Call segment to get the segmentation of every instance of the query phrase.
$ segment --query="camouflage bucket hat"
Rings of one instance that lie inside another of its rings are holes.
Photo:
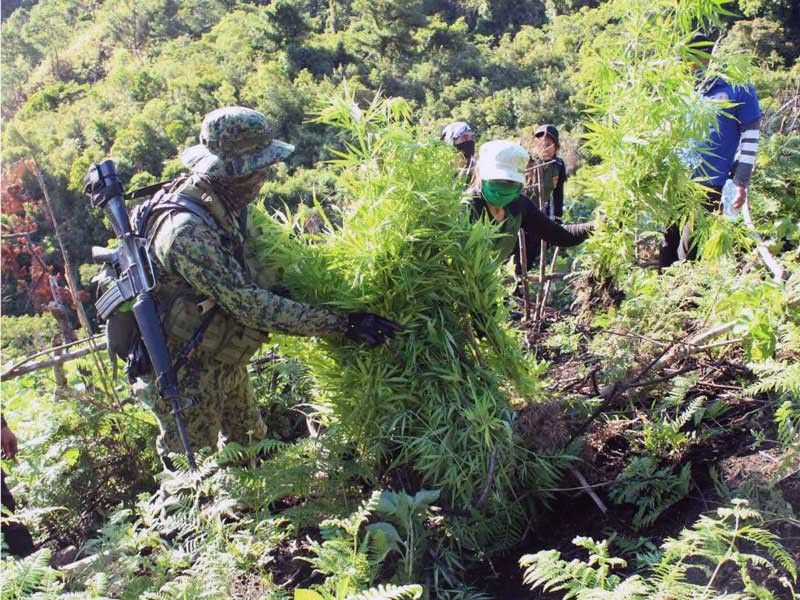
[[[262,113],[245,107],[232,106],[214,110],[206,115],[201,126],[200,143],[185,150],[181,156],[183,162],[192,172],[221,177],[242,177],[284,159],[294,151],[295,146],[272,138],[271,127]]]

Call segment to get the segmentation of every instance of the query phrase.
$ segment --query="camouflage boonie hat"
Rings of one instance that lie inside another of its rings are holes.
[[[201,126],[200,143],[185,150],[181,156],[183,163],[193,172],[212,176],[235,177],[245,176],[289,156],[296,148],[292,145],[272,138],[271,128],[263,114],[255,110],[237,106],[215,109],[206,115]]]

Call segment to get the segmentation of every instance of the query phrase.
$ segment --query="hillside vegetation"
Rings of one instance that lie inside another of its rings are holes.
[[[795,598],[800,548],[800,7],[790,0],[520,0],[277,0],[270,2],[154,0],[21,0],[2,7],[2,411],[21,442],[17,462],[2,461],[22,519],[30,528],[39,549],[24,560],[2,554],[2,598],[470,598]],[[254,209],[259,259],[276,273],[292,298],[338,309],[376,312],[405,326],[390,346],[369,350],[342,340],[272,336],[249,367],[269,436],[250,445],[230,443],[199,453],[197,472],[176,455],[177,471],[163,472],[155,450],[156,420],[103,351],[27,373],[25,365],[55,356],[46,349],[98,332],[90,246],[114,244],[108,223],[81,193],[88,165],[112,156],[128,191],[182,174],[179,153],[194,142],[206,112],[235,103],[260,110],[297,151],[272,171]],[[493,225],[469,222],[451,148],[438,140],[442,126],[455,119],[470,122],[482,142],[502,138],[527,142],[536,124],[556,123],[568,172],[565,221],[595,220],[595,233],[584,245],[553,256],[541,318],[527,319],[513,270],[492,251]],[[700,28],[720,35],[711,69],[736,83],[754,82],[762,105],[762,138],[749,200],[753,226],[706,212],[704,191],[682,162],[682,151],[706,134],[717,114],[697,102],[690,36]],[[658,271],[652,259],[667,224],[690,221],[699,242],[699,259]]]

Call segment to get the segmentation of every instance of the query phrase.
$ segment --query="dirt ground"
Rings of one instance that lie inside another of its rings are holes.
[[[725,504],[710,473],[710,467],[715,467],[723,484],[736,496],[736,490],[758,502],[763,514],[797,515],[800,510],[800,464],[791,476],[779,479],[780,451],[775,442],[776,437],[770,411],[759,410],[766,405],[761,399],[741,397],[735,401],[721,424],[723,433],[704,443],[693,444],[682,458],[692,462],[692,484],[688,496],[665,511],[652,526],[636,531],[631,526],[634,510],[631,506],[613,504],[602,484],[613,480],[621,471],[631,450],[626,432],[633,421],[604,421],[602,414],[586,429],[585,445],[579,469],[591,485],[601,485],[594,489],[608,510],[605,515],[585,491],[560,492],[554,499],[551,510],[545,513],[531,529],[531,534],[517,546],[474,572],[473,583],[498,600],[549,599],[561,598],[564,594],[533,592],[522,582],[523,572],[518,563],[520,556],[547,549],[558,549],[565,560],[586,559],[586,552],[571,544],[576,535],[604,539],[613,533],[635,540],[642,536],[658,547],[666,537],[676,537],[683,528],[691,526],[701,514],[711,512]],[[574,356],[559,356],[556,351],[546,357],[554,363],[549,374],[556,389],[575,389],[578,378]],[[789,553],[800,563],[800,522],[792,518],[781,520],[776,532]],[[523,411],[520,418],[533,436],[553,407],[548,405],[540,414]],[[547,434],[554,442],[574,435],[575,423],[556,423]],[[723,369],[714,384],[721,387],[702,390],[712,401],[714,391],[726,390],[731,373]],[[547,323],[532,342],[541,348],[548,334]],[[564,488],[575,488],[581,485],[571,474],[562,481]],[[756,444],[752,429],[761,429],[767,439]],[[773,590],[779,598],[790,598],[789,592],[782,588]],[[551,310],[547,316],[551,323],[559,315]],[[737,573],[731,571],[731,581],[737,580]],[[586,380],[579,383],[588,387],[591,383]]]

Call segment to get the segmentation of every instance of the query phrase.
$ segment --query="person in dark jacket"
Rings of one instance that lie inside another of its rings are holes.
[[[503,258],[507,259],[516,250],[519,228],[531,231],[538,237],[556,246],[569,247],[578,245],[587,238],[593,227],[592,223],[562,225],[549,218],[524,195],[525,172],[531,155],[521,146],[511,142],[499,140],[481,145],[476,165],[478,184],[472,191],[471,204],[473,219],[486,218],[499,222],[501,235],[495,243]]]
[[[464,122],[458,121],[449,124],[445,126],[441,134],[440,139],[453,146],[461,155],[462,159],[460,164],[458,165],[460,170],[459,175],[463,177],[467,182],[471,182],[474,174],[475,158],[475,136],[474,132],[468,124]]]
[[[24,524],[10,520],[3,523],[1,527],[3,536],[11,554],[20,558],[27,556],[34,552],[34,545],[30,532]],[[0,415],[2,426],[0,430],[0,443],[3,459],[12,460],[16,457],[18,446],[16,435],[9,427],[4,417]],[[6,473],[0,469],[0,483],[1,487],[0,496],[3,508],[4,518],[15,512],[16,504],[12,494],[5,481]]]
[[[557,155],[560,148],[559,133],[555,125],[547,124],[538,127],[533,134],[532,147],[532,155],[526,168],[525,194],[529,197],[534,206],[542,209],[548,218],[558,223],[562,222],[564,199],[564,184],[567,178],[565,162]],[[541,238],[536,235],[535,231],[526,229],[526,241],[527,269],[532,268],[539,256],[541,245]],[[519,250],[517,246],[517,263]]]

